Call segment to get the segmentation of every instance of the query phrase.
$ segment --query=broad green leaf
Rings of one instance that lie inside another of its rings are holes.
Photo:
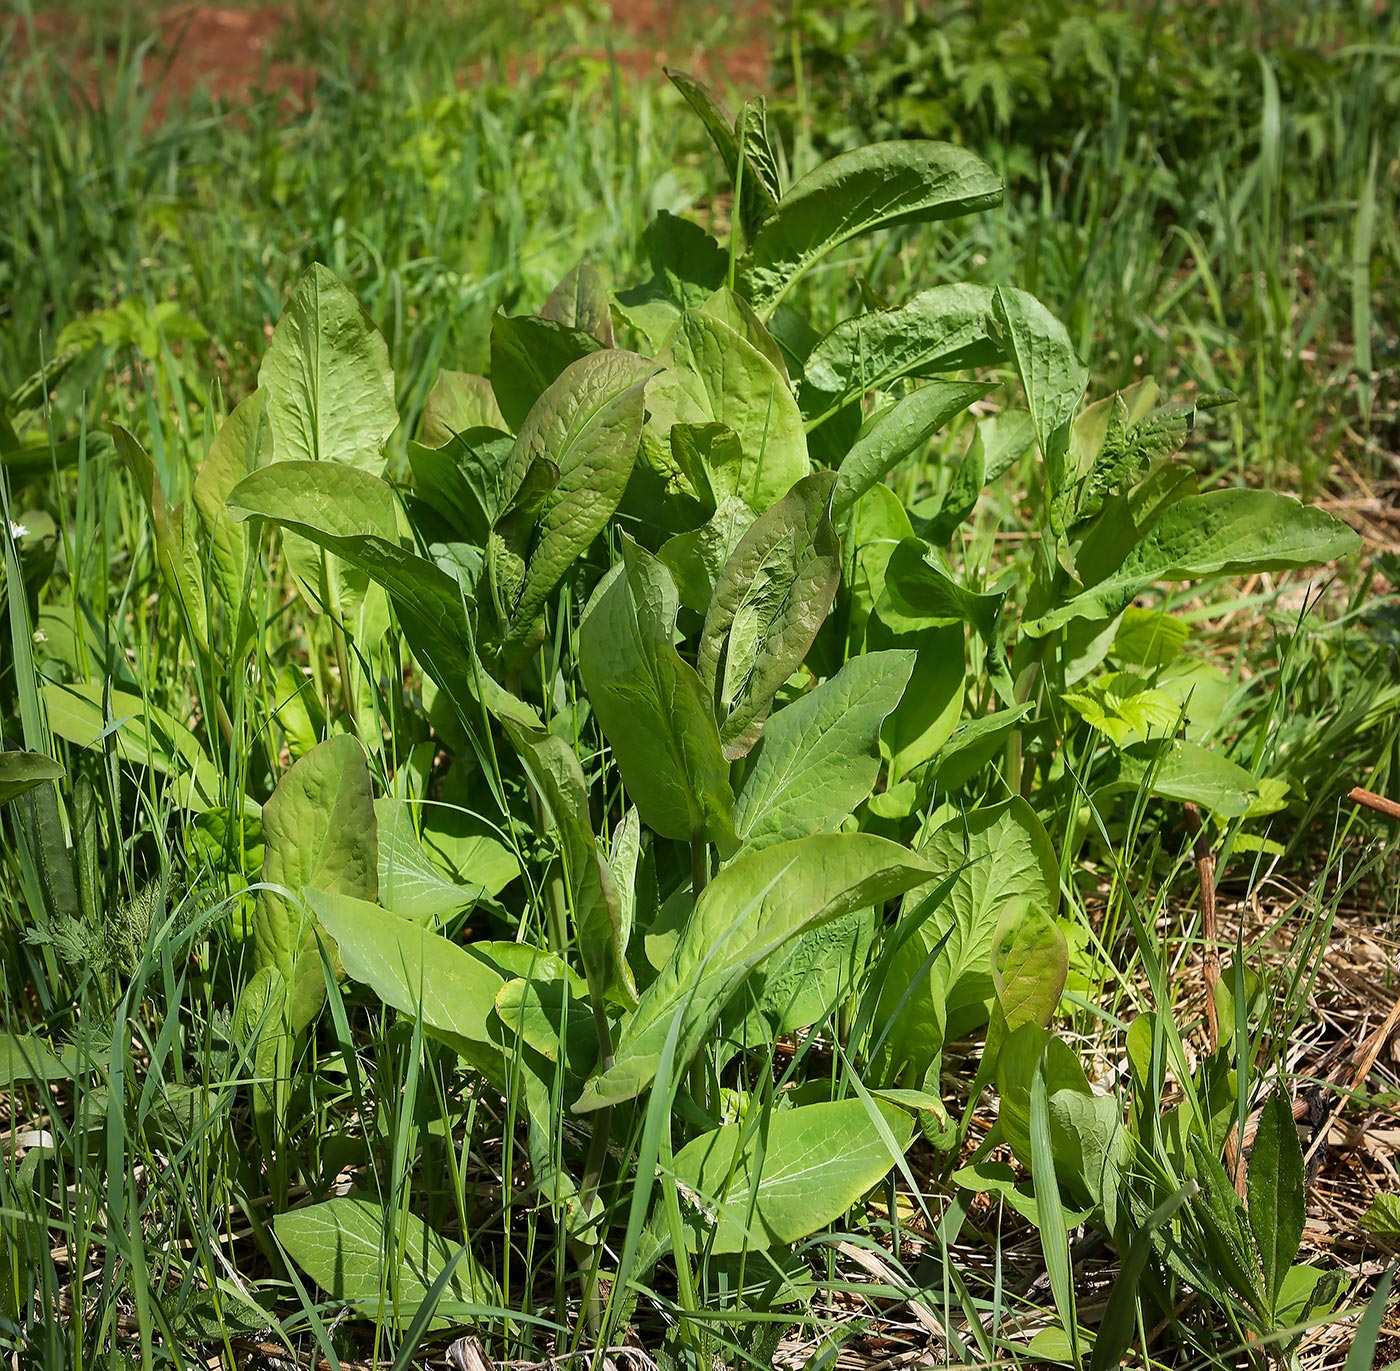
[[[201,519],[207,539],[210,576],[224,604],[226,616],[235,637],[235,657],[255,630],[245,588],[248,554],[248,531],[239,527],[226,506],[229,495],[241,479],[271,459],[271,434],[266,415],[266,396],[256,390],[230,413],[219,429],[193,485],[191,497]]]
[[[700,311],[723,322],[766,358],[786,383],[791,381],[782,345],[749,303],[741,296],[727,288],[720,288],[704,301]]]
[[[705,621],[697,664],[702,682],[717,711],[725,757],[731,760],[747,753],[757,741],[777,690],[801,665],[833,603],[840,575],[840,545],[829,513],[834,474],[822,471],[804,479],[748,528],[719,578]]]
[[[696,903],[670,961],[643,994],[638,1009],[623,1023],[612,1068],[591,1080],[574,1108],[583,1111],[637,1097],[652,1081],[673,1016],[680,1012],[682,1024],[677,1050],[677,1062],[689,1062],[745,977],[775,952],[809,930],[863,908],[877,907],[937,873],[926,861],[902,847],[871,835],[853,833],[812,836],[742,856],[719,872]]]
[[[616,311],[633,326],[654,352],[661,350],[683,309],[698,307],[724,282],[729,258],[714,238],[695,222],[662,210],[652,220],[642,235],[643,256],[649,261],[653,275],[645,284],[617,293]]]
[[[1400,1234],[1400,1194],[1390,1193],[1378,1193],[1360,1219],[1362,1229],[1377,1236],[1394,1237]]]
[[[508,485],[516,479],[512,464],[513,438],[494,428],[469,428],[449,437],[441,447],[427,447],[411,441],[406,447],[416,491],[435,512],[450,522],[456,533],[484,549],[492,527],[506,504]]]
[[[455,882],[484,892],[487,896],[494,897],[520,875],[520,866],[513,852],[492,827],[472,814],[446,803],[430,803],[424,806],[420,817],[422,845]]]
[[[101,682],[75,682],[67,685],[51,684],[39,689],[52,733],[75,746],[99,749],[110,734],[119,758],[176,779],[174,798],[184,807],[196,813],[220,807],[220,775],[193,733],[177,720],[133,693],[113,689],[109,696]],[[104,706],[110,707],[110,720],[104,713]],[[256,805],[250,800],[246,804],[256,811]]]
[[[498,1040],[492,1032],[495,999],[506,979],[483,959],[432,930],[365,901],[349,896],[306,888],[301,894],[319,923],[336,942],[347,976],[370,987],[384,1003],[405,1015],[419,1019],[429,1031],[499,1083],[502,1069]]]
[[[288,986],[288,1021],[294,1032],[303,1028],[315,1017],[325,997],[325,984],[314,926],[302,907],[297,892],[308,886],[373,901],[377,896],[377,828],[370,775],[360,743],[350,735],[340,735],[317,746],[284,774],[263,810],[264,855],[262,881],[289,891],[290,895],[266,888],[259,891],[252,924],[256,966],[277,966]]]
[[[278,1062],[288,1063],[292,1046],[287,1013],[287,984],[276,964],[264,964],[245,982],[236,1002],[232,1022],[233,1043],[250,1054],[252,1081],[252,1114],[257,1135],[265,1148],[273,1148],[278,1128],[279,1074],[284,1084],[288,1073],[286,1064],[279,1073]]]
[[[299,279],[273,333],[259,371],[259,389],[265,393],[277,460],[334,461],[378,474],[384,467],[383,447],[398,422],[393,376],[384,340],[345,285],[325,267],[316,263]]]
[[[664,566],[623,534],[622,560],[600,585],[579,628],[578,663],[589,698],[620,769],[629,795],[647,825],[663,836],[687,841],[697,834],[727,853],[734,848],[732,791],[718,731],[700,678],[674,648],[675,622],[679,604],[675,583]]]
[[[625,951],[629,941],[635,918],[637,899],[637,870],[641,855],[641,817],[635,806],[630,806],[613,832],[608,864],[618,891],[621,939]]]
[[[724,1014],[724,1036],[738,1048],[765,1045],[774,1038],[817,1023],[852,994],[876,935],[874,911],[863,910],[807,932],[773,956],[740,987]]]
[[[467,614],[467,594],[459,583],[439,567],[383,537],[346,530],[334,495],[342,483],[334,468],[299,464],[295,479],[288,480],[285,473],[264,467],[239,483],[228,499],[234,518],[256,517],[287,528],[360,570],[390,595],[411,648],[438,685],[464,709],[473,698],[474,661],[470,652],[471,626]]]
[[[590,333],[554,320],[529,315],[510,317],[498,313],[492,319],[491,342],[491,384],[501,413],[512,431],[518,432],[534,406],[570,365],[604,346]]]
[[[1007,1162],[983,1161],[970,1164],[954,1172],[950,1179],[962,1188],[976,1194],[993,1194],[1004,1200],[1009,1207],[1026,1218],[1038,1229],[1041,1225],[1040,1212],[1028,1181],[1018,1180],[1017,1170]],[[1061,1208],[1066,1227],[1076,1228],[1090,1217],[1090,1211]]]
[[[527,637],[550,594],[565,573],[604,528],[621,500],[635,461],[644,418],[643,391],[655,369],[653,364],[633,353],[607,349],[584,358],[566,369],[535,405],[518,434],[516,460],[525,466],[540,460],[551,462],[559,475],[540,507],[535,536],[518,602],[513,609],[510,641]]]
[[[1125,785],[1136,786],[1150,782],[1152,793],[1163,798],[1198,804],[1221,816],[1238,817],[1245,815],[1259,794],[1259,783],[1252,774],[1213,749],[1188,740],[1172,739],[1166,742],[1132,747],[1118,755],[1120,775]]]
[[[741,494],[745,476],[743,451],[738,434],[721,423],[678,423],[672,425],[669,435],[671,454],[674,463],[701,501],[717,509],[732,500],[748,507]]]
[[[579,945],[591,992],[599,1001],[610,993],[631,1007],[637,1002],[636,990],[626,957],[627,939],[621,899],[610,869],[600,853],[592,824],[586,780],[574,751],[561,737],[532,725],[524,715],[525,706],[500,708],[501,692],[487,701],[505,730],[560,833],[562,852]]]
[[[391,542],[397,535],[392,487],[380,477],[360,469],[289,460],[263,466],[242,479],[230,492],[228,503],[235,518],[255,514],[286,527],[322,533],[339,539],[370,536]]]
[[[724,498],[712,518],[699,528],[676,535],[663,544],[658,555],[674,575],[682,605],[700,615],[706,613],[723,570],[755,517],[747,503],[736,497]],[[672,430],[673,435],[681,430],[679,426]]]
[[[1248,1167],[1248,1221],[1261,1257],[1265,1292],[1271,1309],[1277,1309],[1280,1290],[1287,1272],[1298,1253],[1306,1217],[1306,1204],[1304,1160],[1291,1105],[1286,1092],[1276,1090],[1264,1104]]]
[[[1117,622],[1111,654],[1121,662],[1145,668],[1152,673],[1170,665],[1178,659],[1191,635],[1191,628],[1187,623],[1161,610],[1151,610],[1129,607]]]
[[[1042,636],[1077,618],[1111,619],[1127,608],[1138,594],[1157,582],[1187,580],[1216,575],[1238,575],[1315,566],[1352,554],[1361,544],[1356,534],[1333,516],[1282,494],[1264,490],[1224,489],[1201,495],[1189,495],[1170,504],[1115,571],[1079,595],[1023,626],[1029,636]]]
[[[995,991],[993,949],[1004,912],[1010,907],[1053,915],[1059,899],[1059,864],[1041,821],[1024,798],[1018,797],[949,821],[922,844],[918,853],[937,872],[959,871],[952,889],[936,914],[918,929],[901,951],[881,998],[881,1018],[889,1018],[917,971],[941,941],[942,948],[903,1009],[897,1035],[914,1032],[916,1042],[941,1046],[939,1034],[917,1033],[935,1014],[946,1022],[946,1040],[955,1039],[986,1022]],[[906,895],[900,917],[910,917],[929,888],[920,888]]]
[[[434,925],[474,905],[482,891],[478,888],[458,884],[448,879],[431,860],[418,837],[414,816],[419,807],[407,801],[384,797],[374,801],[377,830],[377,865],[378,899],[386,909],[401,916]]]
[[[973,592],[958,584],[945,569],[938,553],[922,539],[910,538],[900,542],[893,551],[885,568],[883,593],[876,606],[876,614],[890,629],[898,633],[911,632],[931,627],[944,627],[964,622],[972,624],[985,641],[991,641],[1005,596],[1005,591]]]
[[[918,293],[898,307],[867,312],[839,323],[815,345],[806,360],[800,398],[802,412],[812,427],[868,392],[884,389],[900,378],[925,376],[998,363],[1007,353],[992,331],[992,289],[968,284],[949,284]]]
[[[354,631],[354,618],[375,579],[353,557],[325,556],[326,552],[339,552],[323,534],[339,540],[372,540],[392,546],[398,538],[397,516],[392,487],[372,472],[334,463],[279,461],[261,467],[239,482],[229,495],[230,511],[236,520],[244,510],[261,513],[283,529],[283,550],[309,604],[321,607]]]
[[[1181,713],[1179,705],[1165,692],[1155,688],[1144,678],[1132,672],[1109,672],[1101,674],[1076,690],[1063,692],[1061,699],[1092,727],[1106,736],[1119,748],[1171,736],[1175,732]]]
[[[876,485],[857,501],[848,514],[840,531],[843,553],[844,606],[848,623],[847,650],[850,656],[858,655],[872,647],[875,607],[884,592],[886,572],[893,551],[903,539],[914,537],[909,517],[895,492],[888,486]]]
[[[757,1124],[730,1124],[695,1138],[673,1158],[672,1175],[700,1210],[692,1220],[697,1229],[697,1243],[716,1255],[792,1244],[834,1223],[893,1168],[897,1161],[861,1099],[851,1099],[778,1110]],[[907,1146],[914,1128],[908,1112],[879,1101],[875,1105],[899,1147]]]
[[[21,751],[0,752],[0,806],[45,783],[59,779],[65,774],[63,766],[55,760],[41,753]]]
[[[602,272],[583,261],[566,275],[552,292],[541,311],[541,317],[590,334],[606,348],[614,347],[614,333],[609,293]]]
[[[1088,383],[1089,372],[1075,352],[1063,325],[1032,294],[1000,286],[993,295],[993,307],[998,321],[1006,333],[1011,353],[1023,386],[1041,450],[1051,470],[1052,489],[1058,493],[1063,474],[1055,472],[1054,462],[1063,463],[1063,452],[1057,453],[1058,433],[1072,417]]]
[[[838,155],[797,181],[783,196],[775,212],[761,225],[740,265],[740,292],[766,318],[803,274],[835,248],[858,235],[895,225],[936,221],[991,208],[1002,201],[1002,183],[988,165],[969,151],[944,143],[910,140],[875,144]]]
[[[415,1215],[386,1214],[378,1200],[347,1194],[275,1216],[276,1237],[298,1266],[327,1293],[365,1316],[387,1324],[393,1315],[406,1324],[425,1300],[438,1277],[456,1259],[441,1298],[467,1304],[494,1304],[498,1297],[493,1280],[461,1245],[443,1238]],[[428,1327],[447,1328],[459,1321],[445,1314],[433,1314]]]
[[[1047,1029],[1059,1006],[1067,979],[1069,950],[1065,935],[1057,922],[1046,910],[1027,908],[1014,901],[1004,909],[993,943],[992,966],[995,999],[983,1057],[982,1071],[990,1073],[1003,1038],[1029,1022]]]
[[[873,652],[850,660],[836,675],[770,717],[759,745],[751,756],[735,806],[735,830],[747,849],[755,850],[834,827],[870,793],[880,769],[879,739],[882,722],[900,701],[916,661],[912,651]]]
[[[931,436],[961,412],[995,388],[993,383],[934,381],[915,390],[879,414],[864,428],[841,464],[832,499],[833,517],[839,518],[858,498],[926,444]]]
[[[598,1036],[593,1012],[586,999],[576,995],[562,976],[533,975],[507,981],[496,996],[495,1009],[500,1020],[512,1033],[549,1063],[558,1064],[561,1060],[572,1075],[581,1078],[595,1066],[598,1049]]]
[[[482,376],[443,369],[439,374],[426,400],[418,431],[418,440],[424,446],[438,448],[448,444],[454,436],[478,428],[502,430],[506,427],[489,380]]]
[[[670,451],[672,426],[722,424],[737,435],[742,451],[742,464],[733,493],[760,514],[811,470],[803,422],[787,379],[768,356],[719,315],[706,308],[694,308],[681,314],[656,361],[666,369],[652,382],[647,396],[650,413],[644,441],[650,465],[680,484],[680,472]]]
[[[16,1034],[0,1031],[0,1090],[11,1093],[16,1085],[27,1082],[44,1083],[51,1081],[65,1081],[71,1079],[77,1067],[77,1054],[73,1048],[57,1053],[43,1038],[28,1034]]]
[[[700,119],[723,160],[731,181],[740,193],[740,215],[745,234],[751,238],[774,212],[779,202],[780,189],[771,149],[767,142],[763,102],[757,102],[756,114],[738,123],[724,108],[709,87],[684,72],[668,70],[667,75]]]
[[[1030,1090],[1037,1065],[1042,1063],[1048,1095],[1052,1098],[1064,1091],[1093,1096],[1079,1056],[1065,1042],[1036,1024],[1028,1022],[1007,1036],[998,1055],[995,1070],[996,1087],[1000,1097],[999,1122],[1004,1139],[1024,1165],[1033,1165],[1030,1111]]]
[[[1075,1088],[1055,1091],[1050,1100],[1051,1138],[1058,1173],[1077,1202],[1090,1203],[1099,1209],[1109,1232],[1118,1230],[1123,1178],[1131,1145],[1122,1122],[1122,1110],[1117,1097]]]
[[[962,711],[966,684],[966,643],[962,626],[936,627],[899,635],[887,633],[879,619],[868,627],[867,642],[871,645],[895,644],[915,652],[916,664],[908,687],[881,729],[880,748],[888,763],[889,781],[896,783],[936,755],[953,734]]]

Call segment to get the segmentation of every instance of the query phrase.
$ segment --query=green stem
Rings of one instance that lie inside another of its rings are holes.
[[[708,847],[703,833],[695,832],[691,838],[692,888],[694,901],[698,901],[706,886],[709,874],[709,860]]]
[[[580,1198],[585,1215],[590,1215],[601,1187],[601,1181],[611,1137],[612,1107],[606,1106],[594,1115]],[[598,1279],[598,1272],[602,1254],[602,1244],[595,1247],[584,1304],[585,1329],[590,1339],[596,1343],[601,1330],[603,1307]],[[610,1027],[602,997],[596,993],[589,993],[599,1045],[599,1063],[602,1071],[607,1072],[615,1062]]]
[[[1036,639],[1031,656],[1016,677],[1014,699],[1018,706],[1027,702],[1035,688],[1047,639]],[[1005,759],[1007,785],[1012,794],[1021,794],[1023,787],[1023,745],[1023,729],[1017,726],[1008,739]]]

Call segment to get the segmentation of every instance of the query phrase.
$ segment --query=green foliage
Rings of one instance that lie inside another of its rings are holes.
[[[1165,890],[1178,803],[1204,810],[1205,840],[1228,848],[1289,798],[1287,750],[1253,745],[1173,583],[1216,610],[1234,578],[1339,562],[1360,544],[1334,516],[1268,490],[1203,487],[1186,441],[1225,396],[1164,406],[1150,381],[1083,405],[1092,379],[1076,334],[1025,289],[943,281],[885,307],[873,287],[810,312],[818,266],[872,230],[921,228],[997,205],[1002,179],[974,152],[923,139],[847,149],[795,179],[758,103],[731,118],[700,84],[673,76],[736,184],[729,251],[702,226],[662,213],[646,233],[651,279],[618,291],[587,261],[533,292],[543,312],[482,315],[476,340],[428,385],[390,367],[403,341],[386,339],[336,273],[317,262],[293,285],[248,395],[211,429],[202,467],[184,471],[153,411],[112,429],[132,489],[141,594],[80,591],[80,546],[56,570],[5,541],[12,658],[2,708],[25,742],[0,760],[7,866],[35,1028],[0,1038],[8,1087],[97,1079],[46,1155],[165,1158],[223,1145],[230,1169],[195,1207],[212,1213],[235,1187],[284,1323],[337,1356],[313,1288],[368,1323],[403,1366],[427,1331],[469,1326],[510,1351],[536,1351],[543,1331],[604,1346],[664,1310],[680,1357],[762,1344],[753,1325],[811,1316],[807,1260],[837,1232],[848,1249],[902,1237],[895,1188],[953,1192],[939,1228],[947,1347],[996,1355],[951,1251],[974,1192],[1036,1225],[1068,1358],[1116,1365],[1141,1327],[1177,1317],[1180,1280],[1240,1337],[1272,1337],[1331,1306],[1331,1278],[1298,1261],[1306,1197],[1302,1153],[1284,1093],[1264,1103],[1241,1206],[1221,1160],[1258,1087],[1258,994],[1221,992],[1235,1022],[1193,1072],[1126,867],[1144,829]],[[1131,1100],[1095,1084],[1059,1022],[1090,1010],[1116,1025],[1119,928],[1090,928],[1083,893],[1102,863],[1158,1008],[1128,1029]],[[1067,1234],[1083,1222],[1101,1231],[1125,1263],[1091,1352]],[[143,1205],[161,1177],[110,1177],[104,1232],[175,1220]],[[114,1026],[104,1055],[72,1050],[89,1025],[54,990],[89,975]],[[154,1278],[141,1258],[106,1273],[138,1308],[165,1307],[181,1255]],[[50,1187],[6,1176],[1,1209],[24,1217]],[[1105,53],[1078,29],[1056,51],[1099,72]],[[195,1002],[210,1029],[201,1060],[177,1040]],[[159,350],[164,337],[123,316],[131,347]],[[965,1154],[993,1086],[996,1124]],[[151,868],[189,878],[179,908]],[[178,1279],[215,1290],[218,1272],[186,1265]],[[78,455],[83,518],[92,514],[87,450]]]

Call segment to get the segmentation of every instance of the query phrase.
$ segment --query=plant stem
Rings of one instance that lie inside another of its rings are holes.
[[[709,861],[708,846],[702,833],[692,833],[691,842],[692,887],[694,901],[698,901],[706,886],[709,874]]]
[[[596,1113],[593,1122],[580,1196],[585,1215],[591,1215],[600,1187],[611,1135],[612,1107],[608,1105]],[[595,1250],[595,1258],[590,1271],[584,1306],[585,1329],[590,1339],[596,1341],[601,1330],[602,1306],[598,1281],[598,1268],[601,1257],[601,1243]],[[599,995],[589,994],[599,1045],[599,1064],[604,1073],[613,1066],[615,1060],[606,1010]]]
[[[1023,793],[1023,730],[1017,726],[1008,738],[1005,758],[1007,787],[1013,795]],[[1014,700],[1017,705],[1025,704],[1032,694],[1038,679],[1040,666],[1046,639],[1036,640],[1031,657],[1016,677]]]

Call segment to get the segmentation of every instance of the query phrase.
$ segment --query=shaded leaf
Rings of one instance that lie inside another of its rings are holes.
[[[835,477],[822,471],[804,479],[753,523],[743,536],[717,582],[703,630],[697,664],[703,685],[716,706],[725,756],[730,759],[745,755],[758,739],[777,689],[800,667],[832,605],[840,577],[840,547],[830,516],[830,497]]]
[[[700,678],[673,646],[679,600],[674,582],[664,566],[623,534],[622,560],[599,587],[579,628],[578,663],[589,698],[621,771],[629,794],[647,824],[662,836],[685,840],[699,834],[726,853],[733,850],[733,797],[719,736]]]
[[[291,896],[266,888],[259,891],[251,927],[257,967],[276,966],[287,983],[289,1024],[295,1032],[306,1026],[318,1011],[325,997],[325,983],[314,928],[295,894],[307,885],[372,901],[377,897],[377,827],[370,776],[359,741],[343,734],[318,745],[288,770],[263,808],[264,855],[262,881],[292,892]]]

